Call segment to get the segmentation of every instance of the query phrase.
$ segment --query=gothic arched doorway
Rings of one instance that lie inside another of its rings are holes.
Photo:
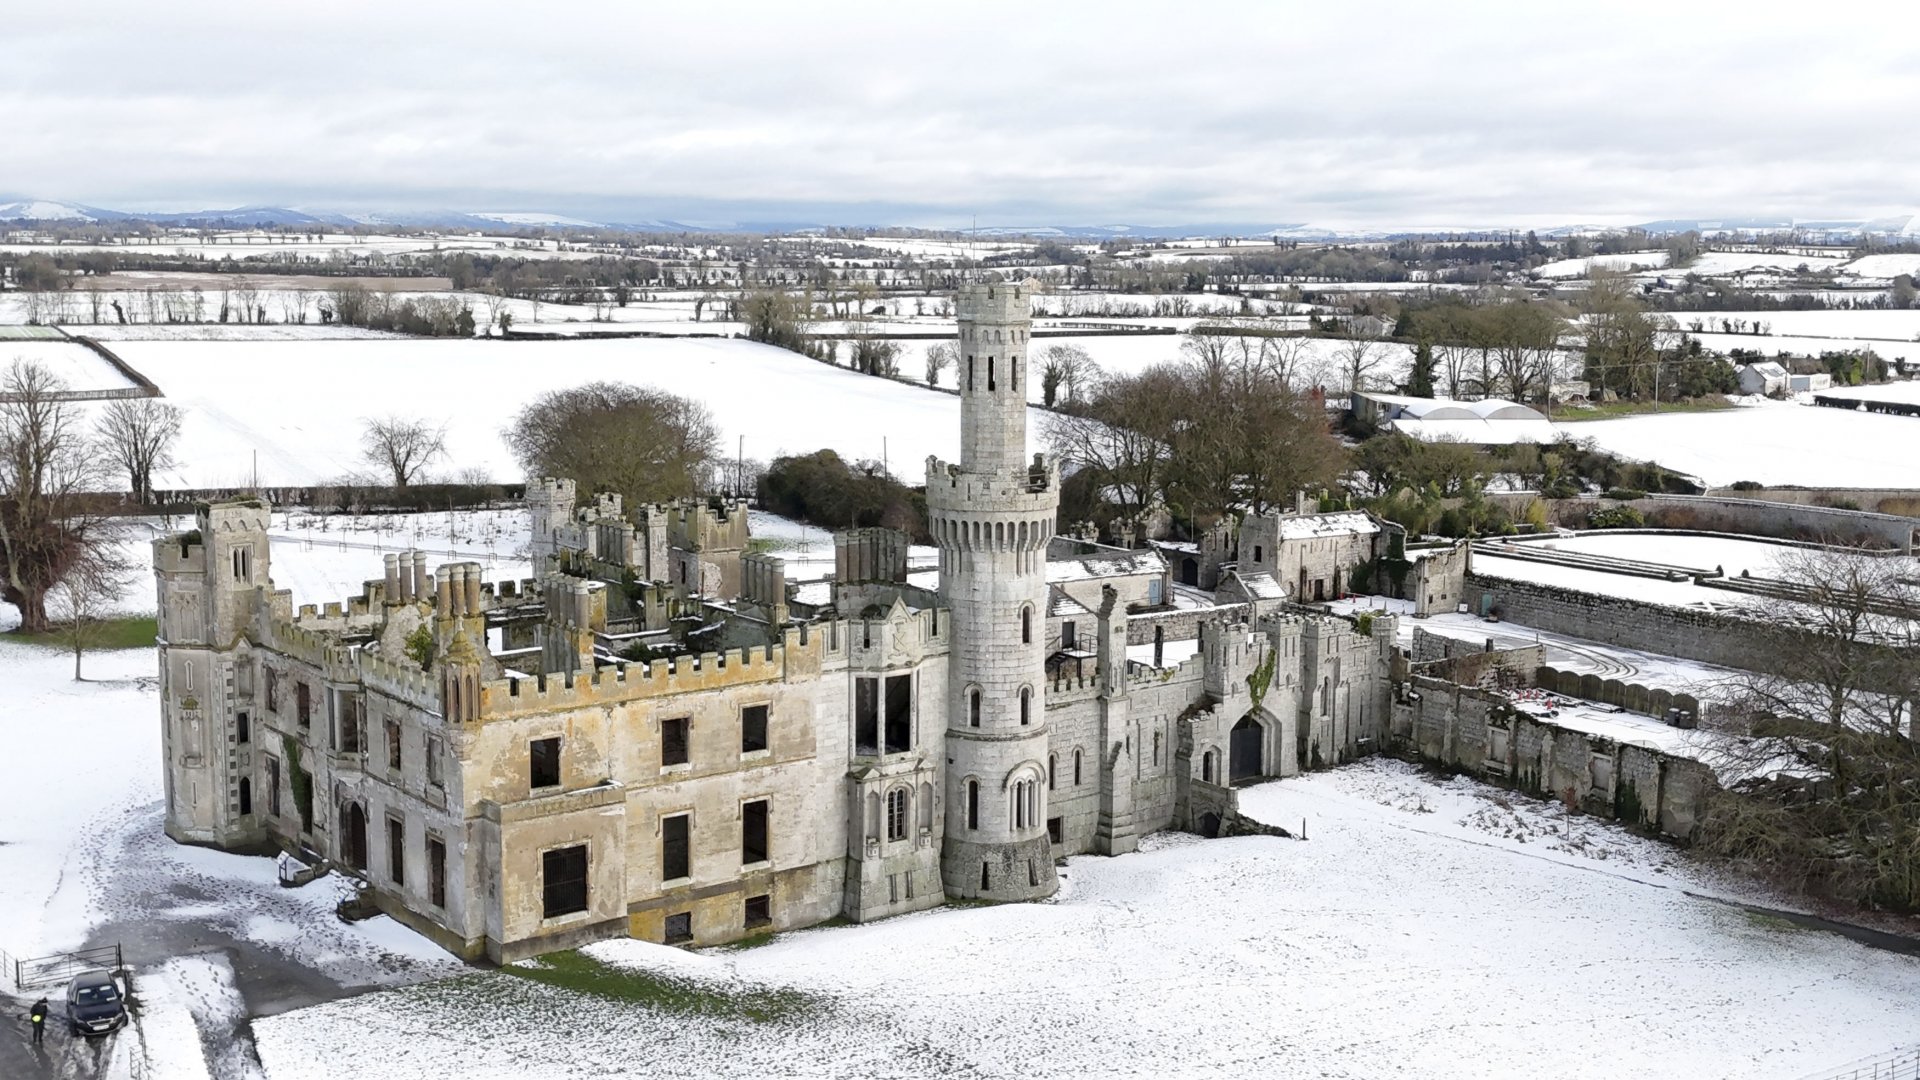
[[[1230,735],[1229,780],[1235,783],[1263,775],[1263,729],[1260,723],[1250,714],[1241,719],[1233,728]]]
[[[367,867],[367,823],[365,811],[358,802],[348,804],[345,819],[344,856],[349,866],[356,870],[365,871]]]
[[[1188,557],[1181,561],[1181,583],[1188,586],[1199,587],[1199,566],[1196,558]]]

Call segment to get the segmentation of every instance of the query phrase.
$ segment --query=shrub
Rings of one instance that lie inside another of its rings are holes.
[[[1636,501],[1646,498],[1647,492],[1635,488],[1616,487],[1605,491],[1605,498],[1620,501]]]
[[[1735,481],[1730,486],[1730,490],[1741,491],[1751,491],[1762,490],[1765,486],[1758,482],[1747,480]]]
[[[1644,519],[1638,510],[1629,506],[1615,506],[1592,510],[1588,516],[1588,526],[1597,529],[1624,528],[1636,528],[1644,525]]]

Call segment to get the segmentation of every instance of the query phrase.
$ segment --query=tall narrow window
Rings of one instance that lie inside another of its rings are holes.
[[[770,801],[764,799],[744,804],[742,811],[742,864],[746,865],[768,861],[770,856],[769,817]]]
[[[1020,690],[1019,699],[1019,718],[1022,726],[1029,726],[1031,721],[1030,712],[1031,690],[1024,687]]]
[[[1075,786],[1079,786],[1082,782],[1082,753],[1080,749],[1074,750],[1073,765],[1073,782]]]
[[[1258,564],[1263,563],[1263,548],[1259,545],[1255,545],[1253,551],[1253,563]]]
[[[537,789],[561,786],[561,740],[558,736],[531,741],[530,746],[530,788]]]
[[[904,788],[897,788],[888,793],[886,805],[886,831],[888,841],[900,841],[908,838],[910,820],[908,791]]]
[[[443,762],[444,744],[438,736],[429,736],[426,741],[426,765],[427,783],[436,786],[444,786]]]
[[[979,786],[977,781],[969,780],[967,784],[967,828],[972,829],[979,829]]]
[[[872,756],[880,754],[879,679],[871,677],[856,677],[854,681],[855,744],[856,754]]]
[[[304,682],[295,682],[296,711],[297,721],[302,728],[311,726],[311,698],[309,685]]]
[[[676,718],[662,721],[662,765],[666,766],[687,764],[689,760],[689,732],[690,718]]]
[[[1056,755],[1050,754],[1048,758],[1048,789],[1053,791],[1056,787]]]
[[[1161,762],[1161,737],[1160,733],[1156,731],[1153,735],[1153,765],[1158,766]]]
[[[398,771],[402,769],[402,732],[400,723],[396,719],[388,718],[385,722],[385,729],[389,770]]]
[[[1023,607],[1020,614],[1022,644],[1032,644],[1032,616],[1033,612],[1031,607]]]
[[[996,369],[995,358],[990,356],[988,362],[988,370],[987,389],[990,393],[996,390],[996,378],[995,373]]]
[[[766,750],[769,746],[768,721],[768,705],[761,704],[747,706],[741,709],[741,753]]]
[[[974,357],[970,355],[967,358],[967,390],[971,391],[975,388],[974,383]]]
[[[270,815],[277,818],[281,815],[281,770],[280,763],[275,757],[265,757],[266,771],[269,791],[268,804]]]
[[[564,915],[587,911],[588,907],[588,848],[584,844],[546,851],[543,855],[543,917],[549,919]]]
[[[250,744],[251,730],[249,713],[239,712],[236,716],[236,739],[239,744]]]
[[[981,720],[981,692],[977,689],[970,691],[969,708],[970,726],[976,728],[980,726]]]
[[[439,837],[429,836],[426,842],[426,849],[429,877],[428,899],[432,906],[444,908],[446,904],[446,850],[444,842]]]
[[[238,782],[239,813],[244,816],[252,814],[252,788],[250,779],[243,777]]]
[[[891,754],[908,752],[912,747],[912,718],[913,676],[909,674],[887,676],[885,686],[885,752]]]
[[[264,675],[266,706],[269,712],[278,713],[279,709],[279,680],[277,671],[271,668],[266,668]]]
[[[390,879],[395,885],[405,885],[405,863],[404,824],[400,819],[389,817],[387,823],[388,870]]]
[[[670,881],[687,878],[690,874],[690,815],[682,814],[661,819],[662,848],[662,881]]]

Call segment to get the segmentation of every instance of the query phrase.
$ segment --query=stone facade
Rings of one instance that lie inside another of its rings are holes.
[[[1351,759],[1385,738],[1396,655],[1393,617],[1375,617],[1364,635],[1355,620],[1244,607],[1130,616],[1170,572],[1157,554],[1053,545],[1058,467],[1025,451],[1026,289],[984,284],[961,291],[963,452],[959,464],[928,462],[928,505],[941,556],[938,589],[907,583],[904,540],[869,530],[841,537],[828,595],[800,604],[777,559],[747,554],[746,512],[739,503],[628,507],[609,495],[580,506],[571,480],[536,480],[527,488],[537,578],[483,582],[478,565],[391,554],[357,597],[301,608],[271,583],[265,502],[243,499],[204,507],[194,531],[155,542],[168,835],[238,851],[280,847],[358,878],[380,908],[462,955],[505,961],[608,936],[708,945],[842,917],[860,921],[935,906],[952,897],[1016,900],[1051,894],[1062,855],[1129,852],[1144,832],[1181,827],[1216,835],[1249,828],[1237,815],[1233,784]],[[1126,646],[1158,625],[1199,635],[1199,652],[1175,665],[1128,662]],[[1076,649],[1062,650],[1049,589],[1077,608]]]

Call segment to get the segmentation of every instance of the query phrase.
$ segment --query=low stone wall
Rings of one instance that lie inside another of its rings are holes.
[[[1132,645],[1153,644],[1155,627],[1163,629],[1163,641],[1198,639],[1200,624],[1205,621],[1224,620],[1231,622],[1248,621],[1251,615],[1251,604],[1231,604],[1212,608],[1184,609],[1127,616],[1127,644]]]
[[[1700,717],[1701,704],[1697,696],[1615,679],[1604,679],[1593,673],[1580,674],[1543,665],[1535,671],[1534,684],[1544,689],[1568,696],[1617,706],[1628,711],[1663,719],[1669,708],[1679,708]]]
[[[1582,811],[1623,821],[1681,841],[1692,841],[1718,784],[1710,768],[1697,761],[1602,736],[1566,729],[1549,720],[1518,713],[1504,697],[1473,688],[1417,675],[1410,681],[1405,700],[1395,703],[1391,727],[1395,746],[1433,764],[1454,768],[1537,797],[1569,800]]]
[[[1473,610],[1536,629],[1639,650],[1750,670],[1763,670],[1772,648],[1760,627],[1732,617],[1511,580],[1476,572],[1467,578],[1467,601]]]

